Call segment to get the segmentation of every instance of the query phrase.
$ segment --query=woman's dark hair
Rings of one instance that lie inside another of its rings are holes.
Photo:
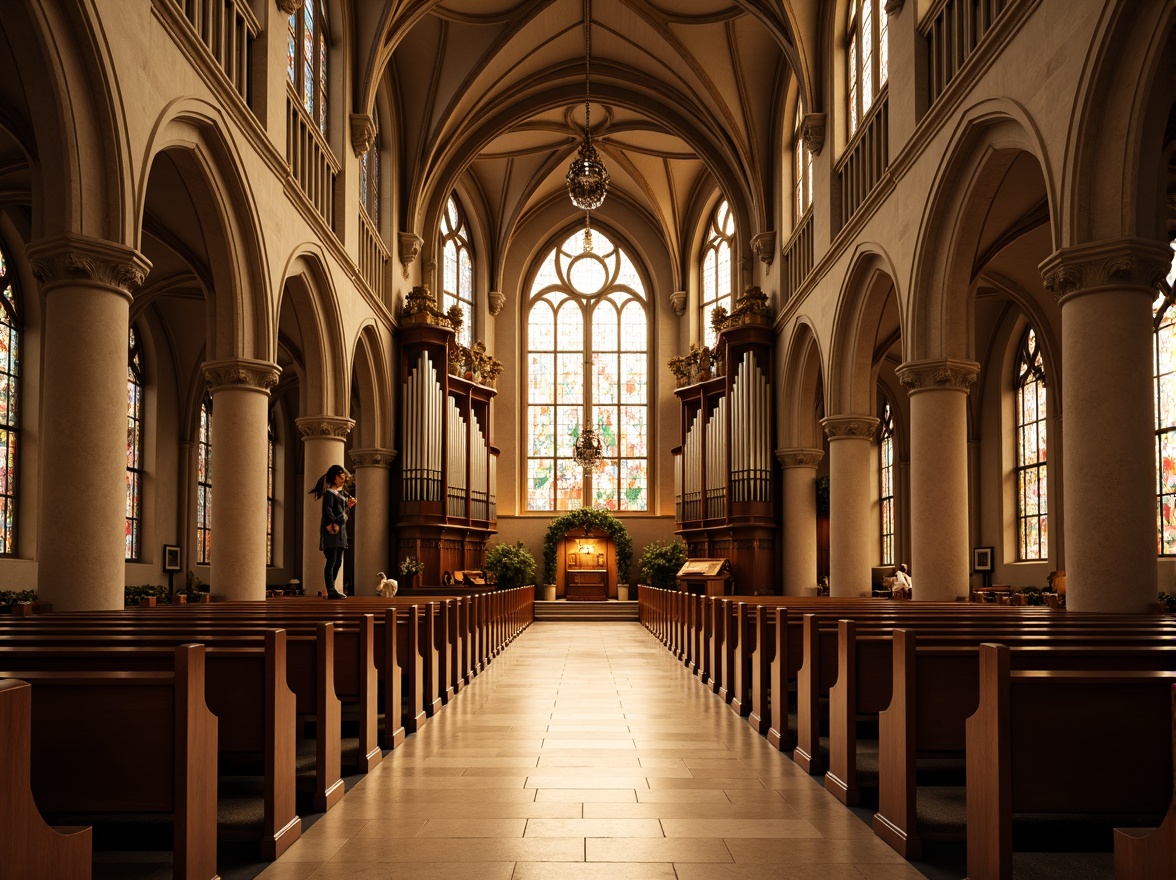
[[[321,499],[325,491],[333,486],[335,479],[341,474],[346,474],[345,467],[335,464],[330,466],[326,472],[320,477],[316,483],[308,493],[314,495],[316,499]]]

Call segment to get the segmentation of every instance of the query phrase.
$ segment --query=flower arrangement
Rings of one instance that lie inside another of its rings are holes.
[[[423,574],[426,566],[414,556],[407,556],[401,561],[399,570],[401,575],[405,577],[413,577]]]

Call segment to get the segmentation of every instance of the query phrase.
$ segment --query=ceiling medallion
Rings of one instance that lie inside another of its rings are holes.
[[[605,199],[610,178],[592,142],[590,116],[590,44],[591,0],[584,0],[585,64],[585,118],[584,137],[577,154],[570,165],[565,179],[571,201],[578,209],[588,211],[599,208]]]
[[[599,470],[603,462],[603,447],[599,435],[591,426],[584,428],[575,442],[573,449],[573,459],[586,473]]]

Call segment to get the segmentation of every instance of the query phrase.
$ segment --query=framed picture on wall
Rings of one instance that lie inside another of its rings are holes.
[[[578,554],[574,553],[569,553],[567,559],[567,563],[569,568],[577,568],[579,563],[579,559]]]
[[[993,570],[993,547],[978,547],[973,550],[974,555],[973,568],[975,572],[988,572]]]
[[[167,572],[175,572],[181,570],[181,549],[179,545],[169,545],[165,544],[163,547],[163,570]]]

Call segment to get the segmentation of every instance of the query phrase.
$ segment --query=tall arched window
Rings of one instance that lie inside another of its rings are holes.
[[[548,254],[532,283],[527,309],[527,353],[526,510],[533,511],[565,510],[588,506],[618,511],[648,510],[649,372],[647,301],[644,286],[630,257],[599,230],[592,230],[593,251],[584,249],[584,232],[576,232]],[[603,442],[604,467],[588,474],[571,458],[574,445],[589,418]]]
[[[211,437],[212,423],[212,400],[210,395],[206,392],[201,405],[199,426],[197,458],[197,558],[198,564],[209,564],[211,544],[211,503],[212,481]]]
[[[1155,407],[1158,533],[1158,554],[1167,556],[1176,555],[1176,309],[1172,309],[1173,301],[1172,285],[1176,280],[1176,258],[1167,277],[1168,292],[1159,294],[1153,305],[1154,329]]]
[[[727,201],[723,200],[717,208],[712,218],[702,259],[701,311],[704,345],[714,348],[718,337],[711,324],[711,313],[715,307],[721,306],[729,311],[733,308],[734,271],[733,244],[735,232],[734,218]]]
[[[288,21],[288,78],[300,96],[304,108],[324,136],[327,134],[327,118],[329,37],[325,12],[326,0],[304,0],[302,9],[292,14]]]
[[[372,142],[368,149],[360,158],[360,173],[359,178],[360,200],[362,206],[377,231],[379,227],[380,197],[380,156],[377,136],[372,138]],[[378,119],[373,110],[373,119],[376,123],[376,131],[379,132]]]
[[[267,522],[266,545],[266,565],[274,565],[273,540],[274,533],[275,485],[275,456],[276,434],[272,410],[268,419],[267,437]]]
[[[894,547],[895,532],[894,473],[894,433],[893,412],[889,402],[884,399],[881,412],[880,462],[881,565],[893,565],[895,560]]]
[[[127,449],[126,470],[126,516],[125,555],[126,561],[138,561],[141,557],[142,466],[143,420],[143,359],[139,337],[132,324],[129,333],[128,357]]]
[[[888,18],[884,8],[886,0],[851,0],[847,32],[849,132],[852,137],[859,124],[871,108],[888,79]]]
[[[1018,558],[1022,560],[1042,560],[1048,558],[1047,497],[1047,482],[1046,381],[1043,361],[1035,332],[1029,327],[1023,337],[1017,361],[1015,384],[1015,418],[1017,495]]]
[[[0,247],[0,555],[10,556],[16,554],[17,487],[19,439],[19,405],[20,340],[18,300],[7,254]]]
[[[798,224],[812,203],[812,156],[804,144],[802,124],[802,113],[798,102],[795,116],[793,146],[794,202],[794,225]]]
[[[469,347],[473,336],[473,264],[467,227],[455,198],[450,196],[441,219],[440,229],[443,259],[442,310],[447,310],[455,304],[462,308],[465,318],[458,335],[458,341]]]

